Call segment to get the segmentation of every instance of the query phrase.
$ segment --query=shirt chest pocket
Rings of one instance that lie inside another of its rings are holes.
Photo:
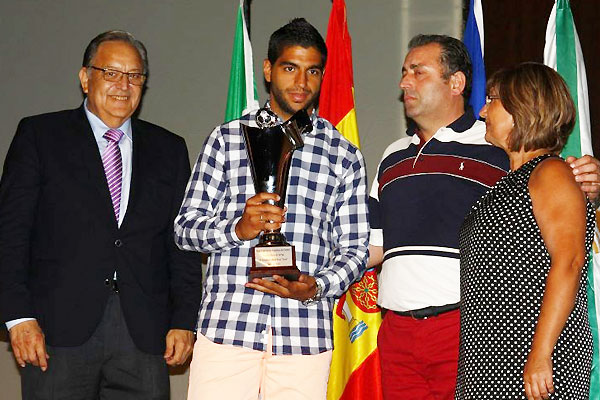
[[[242,153],[238,159],[230,161],[228,167],[225,171],[225,179],[223,183],[224,187],[223,197],[218,203],[216,208],[217,212],[224,213],[224,218],[232,218],[242,215],[246,201],[256,194],[250,166],[245,153]]]

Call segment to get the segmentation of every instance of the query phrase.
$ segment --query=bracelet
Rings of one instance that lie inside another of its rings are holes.
[[[302,305],[308,306],[314,304],[319,301],[320,301],[323,293],[323,287],[319,280],[316,280],[316,293],[311,297],[307,299],[302,301]]]

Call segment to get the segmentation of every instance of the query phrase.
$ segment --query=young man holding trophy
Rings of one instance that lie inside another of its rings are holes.
[[[210,398],[256,399],[260,392],[263,399],[325,399],[332,346],[332,313],[334,302],[365,269],[369,233],[365,168],[362,155],[327,121],[319,117],[315,111],[327,55],[324,40],[315,28],[302,18],[297,18],[273,33],[269,42],[268,57],[264,62],[264,76],[270,96],[264,108],[217,127],[208,138],[195,166],[181,210],[175,222],[176,242],[181,249],[211,253],[198,324],[198,335],[191,367],[188,399]]]

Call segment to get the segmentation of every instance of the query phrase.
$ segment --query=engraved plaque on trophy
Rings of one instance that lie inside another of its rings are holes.
[[[294,151],[303,146],[302,134],[312,130],[312,123],[305,109],[295,113],[289,120],[279,125],[274,124],[276,118],[270,109],[261,109],[256,118],[259,128],[242,125],[242,129],[245,141],[252,176],[256,193],[266,192],[279,194],[280,198],[279,202],[269,201],[269,203],[283,208],[286,195],[291,158]],[[294,247],[287,242],[285,236],[278,230],[263,231],[259,238],[259,244],[252,249],[252,265],[249,275],[249,279],[270,277],[274,275],[280,275],[289,280],[297,280],[300,274],[296,264]]]

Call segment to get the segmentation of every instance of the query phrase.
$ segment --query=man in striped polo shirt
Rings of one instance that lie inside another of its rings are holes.
[[[383,264],[379,279],[379,305],[387,310],[378,338],[382,367],[384,399],[453,399],[457,365],[459,337],[459,266],[458,231],[465,215],[473,204],[509,170],[509,163],[503,151],[485,142],[485,123],[476,120],[471,110],[465,108],[471,89],[471,64],[465,45],[457,39],[440,35],[418,35],[410,41],[400,83],[406,115],[409,119],[408,136],[391,144],[385,151],[370,193],[370,216],[371,232],[369,265]],[[598,197],[598,160],[587,156],[572,161],[579,182],[590,181],[581,187],[591,199]]]

